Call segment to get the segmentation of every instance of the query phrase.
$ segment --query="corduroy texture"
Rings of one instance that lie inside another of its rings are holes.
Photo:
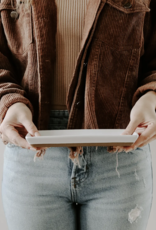
[[[81,43],[83,26],[85,13],[88,0],[81,0],[77,1],[69,0],[56,0],[57,10],[57,22],[56,45],[56,62],[55,71],[51,87],[52,97],[52,109],[66,109],[66,97],[68,86],[71,80],[72,74],[73,74],[77,56],[79,52]]]
[[[156,9],[156,0],[135,0],[131,2],[123,0],[89,0],[86,13],[81,46],[72,78],[68,90],[66,100],[66,105],[69,112],[68,129],[120,128],[122,129],[126,128],[130,120],[130,111],[135,102],[145,93],[149,90],[156,90],[156,19],[155,15]],[[17,101],[25,102],[33,107],[34,111],[33,121],[39,130],[44,130],[48,127],[51,104],[51,87],[54,76],[54,70],[56,55],[56,43],[57,13],[55,1],[51,0],[50,5],[48,0],[32,0],[31,11],[25,11],[22,3],[19,9],[19,16],[16,20],[10,16],[12,9],[10,0],[1,0],[0,7],[1,20],[0,21],[0,124],[5,114],[4,109]],[[8,98],[7,94],[11,94],[12,99]],[[13,0],[14,4],[17,2]]]

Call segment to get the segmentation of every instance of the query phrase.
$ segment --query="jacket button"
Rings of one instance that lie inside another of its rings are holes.
[[[87,62],[83,64],[85,68],[87,66]]]
[[[79,108],[81,105],[81,101],[78,101],[76,104],[77,107]]]
[[[15,19],[17,19],[19,15],[16,11],[12,11],[10,14],[11,17]]]
[[[125,4],[124,2],[123,7],[127,9],[132,7],[131,3],[129,2],[126,3]]]

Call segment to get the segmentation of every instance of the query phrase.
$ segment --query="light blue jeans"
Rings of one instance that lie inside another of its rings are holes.
[[[96,148],[96,146],[83,146],[84,154],[79,156],[80,167],[73,164],[69,157],[68,159],[69,151],[68,147],[51,147],[47,149],[43,159],[37,158],[35,163],[33,159],[36,152],[31,150],[23,149],[15,145],[8,144],[5,149],[4,154],[4,161],[2,187],[2,197],[5,214],[9,230],[146,230],[151,208],[153,198],[153,185],[152,158],[149,144],[128,153],[123,152],[115,153],[109,153],[106,146]],[[66,128],[67,122],[67,112],[52,111],[51,118],[50,127]]]

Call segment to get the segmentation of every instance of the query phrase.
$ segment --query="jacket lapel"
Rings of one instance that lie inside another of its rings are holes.
[[[83,31],[81,43],[81,49],[82,49],[85,43],[91,29],[95,19],[96,15],[97,12],[100,4],[102,0],[89,0],[87,7],[85,18]]]

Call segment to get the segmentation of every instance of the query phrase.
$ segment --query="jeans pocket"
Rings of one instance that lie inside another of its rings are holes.
[[[6,146],[11,148],[14,147],[18,147],[18,146],[12,143],[8,142],[8,144],[6,144]]]

